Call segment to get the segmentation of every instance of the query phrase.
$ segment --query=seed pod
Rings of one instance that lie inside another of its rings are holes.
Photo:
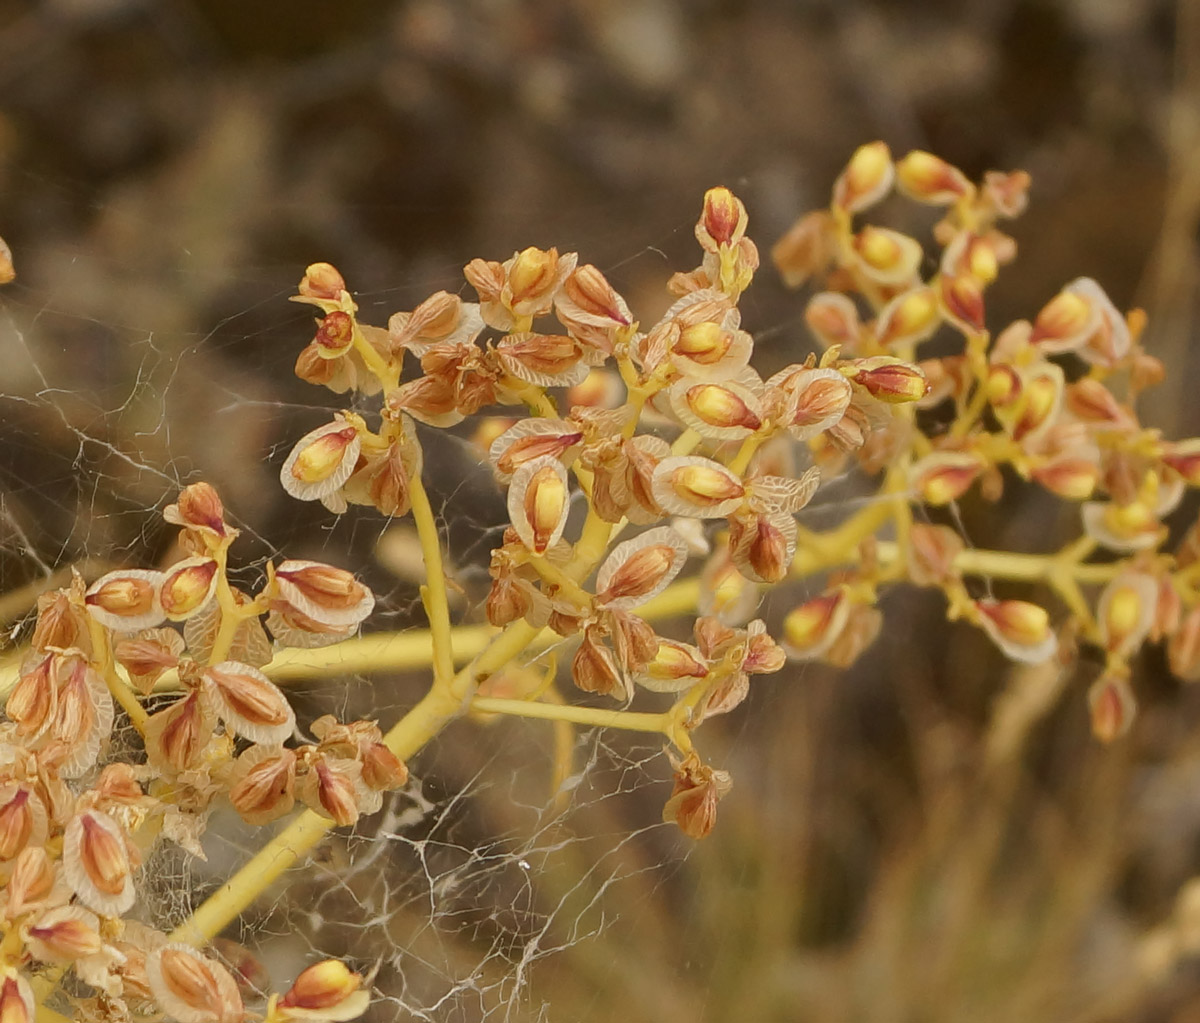
[[[741,440],[762,427],[762,403],[755,388],[746,383],[757,384],[757,391],[761,391],[763,385],[751,371],[743,371],[743,380],[727,380],[719,382],[698,382],[687,379],[677,382],[670,391],[671,408],[682,422],[707,438],[718,440]]]
[[[860,342],[862,329],[857,307],[851,298],[839,292],[822,292],[813,296],[806,305],[804,316],[807,325],[824,347],[840,346],[853,352]]]
[[[10,967],[5,967],[0,980],[0,1019],[5,1023],[34,1023],[37,1004],[32,990],[26,979]]]
[[[832,216],[826,210],[818,210],[801,216],[772,247],[771,257],[786,287],[794,289],[804,284],[811,276],[822,274],[833,260],[837,245],[836,234]]]
[[[851,384],[840,372],[830,368],[810,368],[794,364],[772,376],[766,383],[767,392],[776,391],[781,395],[785,412],[783,418],[793,436],[798,440],[807,440],[839,423],[849,407],[853,394]]]
[[[355,1019],[365,1011],[369,1003],[369,993],[361,988],[363,978],[337,960],[326,960],[305,969],[297,978],[294,984],[275,1004],[284,1019],[309,1019],[329,1021],[333,1023]]]
[[[526,332],[509,334],[496,344],[496,352],[502,366],[512,376],[540,387],[569,387],[580,383],[587,375],[589,369],[581,343],[573,337]]]
[[[1021,600],[1004,600],[985,599],[974,602],[977,611],[976,622],[1010,659],[1025,663],[1036,664],[1048,660],[1058,650],[1057,638],[1050,627],[1048,614],[1042,606]]]
[[[131,683],[143,694],[148,694],[159,677],[166,671],[177,666],[185,648],[184,640],[177,631],[169,627],[144,631],[114,644],[114,657],[129,673]]]
[[[93,617],[109,628],[119,632],[133,632],[160,624],[166,615],[159,601],[158,592],[164,577],[162,572],[131,569],[107,573],[90,586],[85,597],[85,605]]]
[[[50,653],[41,656],[35,655],[26,660],[22,671],[5,704],[5,714],[15,723],[17,734],[24,738],[34,738],[50,725],[56,712],[57,702],[56,674],[59,655]]]
[[[729,518],[730,530],[729,542],[732,560],[748,579],[769,584],[779,582],[787,576],[797,545],[797,526],[791,514],[781,510],[773,509],[764,513],[734,514]]]
[[[833,191],[833,204],[850,214],[860,212],[880,201],[890,189],[894,180],[895,172],[887,145],[880,140],[858,148],[836,181]]]
[[[727,772],[714,769],[702,763],[696,753],[691,752],[683,762],[673,762],[675,771],[673,792],[663,809],[663,822],[677,824],[684,833],[694,839],[701,839],[710,834],[715,824],[717,803],[732,787],[731,777]]]
[[[1110,672],[1102,676],[1089,688],[1088,697],[1093,735],[1104,743],[1112,742],[1128,732],[1136,715],[1137,704],[1127,678]]]
[[[184,620],[197,612],[208,603],[216,589],[218,578],[218,564],[214,559],[206,557],[192,557],[176,563],[168,569],[159,590],[160,602],[168,618],[175,621]]]
[[[916,201],[937,206],[951,205],[972,191],[972,186],[960,170],[935,155],[919,150],[912,150],[896,163],[896,184],[899,191]]]
[[[318,262],[308,266],[304,276],[298,286],[298,294],[303,297],[337,301],[346,290],[346,283],[338,270],[327,262]]]
[[[918,271],[925,252],[915,239],[890,229],[867,226],[855,235],[852,241],[853,248],[858,258],[858,266],[863,274],[878,284],[892,288],[909,286],[919,281]]]
[[[1123,660],[1128,660],[1141,645],[1154,623],[1159,593],[1158,581],[1154,577],[1142,572],[1126,572],[1109,582],[1103,591],[1097,605],[1097,619],[1105,651]]]
[[[0,861],[12,861],[28,846],[40,846],[46,839],[48,832],[48,815],[42,800],[30,786],[8,782],[0,787]]]
[[[167,506],[163,513],[164,518],[167,522],[187,528],[208,532],[217,537],[226,536],[226,528],[223,505],[217,492],[211,485],[205,482],[198,482],[183,489],[176,503]]]
[[[7,887],[8,901],[4,914],[11,919],[21,916],[35,905],[45,901],[54,890],[56,878],[56,866],[42,846],[27,846],[17,856],[11,866]]]
[[[925,503],[934,506],[944,505],[956,500],[965,493],[979,476],[983,469],[983,464],[976,456],[961,452],[936,452],[917,461],[910,468],[911,485]]]
[[[169,943],[153,950],[146,956],[146,975],[155,1000],[166,1014],[182,1023],[241,1023],[244,1017],[243,1003],[234,978],[225,967],[182,944]]]
[[[357,429],[341,418],[311,431],[297,442],[281,468],[280,479],[285,491],[297,499],[307,501],[328,499],[338,491],[354,471],[361,447]]]
[[[289,560],[280,564],[274,573],[280,597],[305,616],[324,625],[340,628],[356,626],[369,616],[374,607],[374,596],[368,588],[356,580],[352,573],[320,562],[300,560]]]
[[[867,391],[872,397],[889,404],[901,404],[920,401],[929,392],[929,384],[919,367],[888,357],[874,357],[868,359],[856,360],[843,368],[845,375]]]
[[[298,795],[314,811],[333,820],[336,826],[350,826],[356,823],[360,815],[359,801],[360,793],[361,765],[354,760],[328,757],[318,753],[309,761],[307,773],[300,784]]]
[[[932,288],[922,285],[899,294],[884,307],[875,321],[874,332],[878,343],[884,346],[920,343],[932,335],[941,324],[941,313],[936,292]]]
[[[217,712],[228,728],[255,743],[279,744],[291,735],[295,727],[294,713],[282,692],[259,670],[247,664],[234,661],[225,661],[205,669],[201,677],[203,684],[211,688],[216,700]]]
[[[183,772],[197,765],[212,738],[217,719],[216,709],[211,694],[201,689],[191,691],[165,708],[150,716],[146,724],[145,741],[148,758],[154,764],[166,767],[175,772]]]
[[[511,522],[522,542],[535,554],[543,554],[561,539],[569,511],[569,489],[566,470],[558,459],[550,456],[542,456],[525,463],[515,470],[509,488],[507,502]]]
[[[691,645],[671,640],[659,638],[657,652],[644,669],[636,674],[634,679],[637,684],[653,692],[681,692],[705,677],[709,670],[708,664],[698,649]]]
[[[706,252],[717,253],[722,246],[732,247],[743,239],[748,222],[748,217],[745,206],[727,187],[717,187],[708,190],[704,196],[702,213],[695,229],[696,238]]]
[[[27,946],[34,957],[45,962],[69,962],[92,955],[100,951],[103,945],[99,932],[99,921],[94,914],[78,906],[61,906],[49,910],[30,923],[26,931]]]
[[[724,517],[740,506],[746,495],[746,487],[738,476],[719,463],[699,456],[671,456],[659,462],[654,472],[652,486],[654,500],[668,513],[705,518]]]
[[[254,745],[239,756],[234,768],[229,796],[231,804],[240,816],[250,824],[259,825],[267,823],[290,812],[295,803],[296,755],[291,749]]]
[[[611,696],[619,701],[628,698],[628,689],[611,650],[602,641],[603,637],[598,629],[589,626],[584,632],[582,641],[572,661],[571,674],[575,684],[581,691]]]
[[[119,825],[109,815],[97,810],[87,810],[72,818],[65,829],[62,860],[65,879],[83,904],[101,916],[119,917],[131,908],[136,898],[132,875],[132,869],[124,833]]]
[[[850,602],[843,587],[839,587],[811,599],[796,607],[785,616],[783,624],[783,649],[789,658],[797,660],[811,660],[821,658],[836,640],[846,625],[850,612]]]
[[[501,483],[507,483],[520,466],[535,459],[548,456],[560,460],[565,465],[570,465],[583,439],[583,434],[577,425],[559,419],[527,418],[518,421],[494,440],[489,447],[489,458]]]
[[[79,777],[95,764],[102,744],[111,734],[114,717],[114,707],[112,697],[102,678],[86,661],[78,657],[65,657],[60,661],[59,683],[54,720],[50,729],[52,736],[63,744],[66,753],[58,764],[58,773],[63,778],[71,779]]]
[[[478,304],[462,302],[460,298],[445,291],[438,291],[426,299],[411,312],[399,312],[392,315],[388,322],[389,345],[393,353],[405,348],[421,357],[435,344],[446,342],[454,343],[473,340],[482,329],[484,325]]]

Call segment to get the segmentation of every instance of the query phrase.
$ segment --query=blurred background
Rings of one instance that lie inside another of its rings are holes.
[[[0,293],[0,594],[11,641],[28,625],[26,588],[68,566],[155,562],[172,543],[155,514],[185,482],[210,479],[247,532],[239,547],[248,565],[279,552],[363,565],[384,600],[375,628],[421,623],[414,571],[374,554],[385,525],[369,515],[330,516],[283,497],[276,468],[294,439],[327,419],[340,400],[294,380],[290,367],[312,332],[310,312],[285,301],[310,261],[338,265],[371,323],[460,284],[469,258],[503,259],[526,244],[577,252],[603,270],[645,323],[669,305],[665,278],[699,261],[692,231],[704,189],[725,183],[748,204],[751,235],[764,253],[800,212],[825,204],[833,179],[856,146],[881,137],[897,152],[928,148],[977,178],[985,169],[1027,169],[1035,180],[1028,212],[1013,227],[1021,252],[988,295],[994,326],[1031,315],[1073,277],[1096,277],[1119,306],[1148,310],[1146,345],[1170,370],[1144,418],[1175,436],[1200,435],[1197,270],[1200,221],[1200,3],[1195,0],[747,0],[361,0],[343,5],[219,0],[0,0],[0,233],[12,248],[19,278]],[[1109,749],[1091,740],[1084,694],[1102,664],[1014,672],[978,633],[943,623],[941,599],[903,590],[886,598],[884,634],[851,671],[795,666],[760,682],[739,712],[705,727],[703,753],[735,779],[714,836],[696,848],[656,822],[669,789],[666,759],[619,736],[578,736],[579,780],[561,817],[547,795],[554,736],[534,724],[459,725],[411,765],[418,781],[377,823],[328,844],[290,889],[274,892],[232,932],[284,978],[318,950],[380,965],[373,1019],[603,1021],[1155,1021],[1198,1022],[1200,1014],[1200,829],[1200,694],[1174,682],[1152,652],[1135,682],[1142,710],[1131,734]],[[428,436],[428,481],[460,570],[464,617],[476,614],[503,501],[463,441]],[[1075,534],[1075,514],[1012,490],[998,507],[963,507],[964,529],[974,545],[1043,551]],[[175,922],[260,839],[222,817],[209,829],[207,867],[164,857],[149,908],[160,926]],[[809,349],[802,304],[765,266],[741,307],[768,360],[798,360]],[[390,722],[423,691],[419,677],[331,680],[300,694],[302,720],[329,708]],[[891,227],[927,231],[929,218],[887,206]],[[1181,530],[1196,517],[1194,501],[1173,520]],[[836,522],[837,495],[820,512]]]

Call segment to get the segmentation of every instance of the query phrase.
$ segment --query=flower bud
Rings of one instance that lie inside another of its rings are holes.
[[[994,364],[989,367],[985,385],[989,402],[995,409],[1008,409],[1020,398],[1022,391],[1022,380],[1015,368],[1007,364]]]
[[[717,252],[721,246],[734,246],[743,238],[749,219],[744,204],[726,187],[715,187],[705,193],[701,218],[696,226],[695,233],[700,245],[708,252]]]
[[[567,310],[570,319],[582,319],[585,324],[600,326],[609,324],[627,326],[633,321],[625,302],[603,275],[595,266],[589,264],[576,268],[564,281],[562,292],[558,299],[560,315]]]
[[[405,785],[408,779],[409,772],[403,761],[388,746],[381,742],[369,743],[362,751],[361,756],[363,782],[371,789],[382,791],[397,789]]]
[[[496,344],[496,352],[503,367],[509,374],[518,379],[541,387],[573,386],[586,377],[588,370],[581,343],[575,338],[563,335],[549,335],[530,332],[509,334]]]
[[[712,366],[723,360],[733,347],[734,341],[734,332],[725,329],[715,322],[703,321],[682,328],[677,339],[671,346],[671,352],[701,366]]]
[[[1142,643],[1154,623],[1158,597],[1158,584],[1154,578],[1142,572],[1128,572],[1111,581],[1100,597],[1097,608],[1097,617],[1103,644],[1107,652],[1123,660],[1130,658]]]
[[[1031,470],[1031,477],[1054,494],[1068,500],[1080,501],[1085,500],[1093,494],[1099,478],[1099,467],[1094,457],[1084,455],[1076,456],[1067,454],[1053,459]]]
[[[1034,323],[1030,342],[1040,345],[1043,350],[1052,353],[1073,350],[1082,346],[1097,328],[1099,319],[1099,310],[1087,297],[1071,290],[1064,290],[1054,297],[1039,313]]]
[[[602,565],[596,579],[597,602],[610,608],[631,608],[645,602],[662,591],[681,570],[687,558],[687,546],[683,538],[670,527],[658,527],[616,546]]]
[[[585,629],[581,643],[572,660],[571,673],[575,685],[582,691],[610,696],[621,701],[629,696],[627,687],[611,650],[601,642],[602,638],[595,627]]]
[[[657,692],[678,692],[689,687],[708,673],[708,665],[697,649],[689,645],[671,640],[659,639],[657,652],[635,680],[645,688]]]
[[[749,515],[737,514],[730,518],[730,550],[733,561],[748,578],[768,584],[782,581],[789,571],[796,546],[796,528],[791,513],[781,510]]]
[[[832,261],[836,250],[836,236],[832,217],[826,210],[819,210],[801,216],[772,247],[771,257],[787,288],[799,288],[811,275],[823,273]]]
[[[916,201],[939,206],[949,205],[971,192],[971,185],[961,171],[935,155],[919,150],[912,150],[896,164],[896,183],[899,190]]]
[[[309,771],[301,786],[301,796],[310,808],[334,821],[335,826],[350,826],[356,823],[360,815],[358,804],[358,783],[361,777],[361,766],[353,760],[334,758],[317,755],[309,765]]]
[[[569,465],[575,450],[583,441],[583,433],[576,425],[562,420],[539,418],[521,419],[498,436],[489,446],[489,457],[501,481],[506,483],[521,465],[543,457],[551,457]]]
[[[982,284],[971,274],[948,275],[942,274],[939,278],[939,297],[944,315],[966,333],[980,333],[986,328]]]
[[[300,500],[319,500],[329,498],[338,491],[354,471],[361,449],[357,428],[340,418],[305,435],[294,447],[281,468],[280,477],[283,488],[290,495]]]
[[[330,300],[337,300],[346,289],[346,284],[339,271],[329,263],[321,262],[309,265],[298,287],[299,294],[305,297]]]
[[[833,204],[849,213],[860,212],[882,199],[892,185],[895,172],[887,145],[882,140],[859,147],[835,183],[833,195]]]
[[[325,960],[303,970],[291,988],[276,1002],[276,1008],[281,1011],[284,1019],[292,1018],[291,1010],[301,1010],[323,1020],[342,1021],[354,1019],[365,1011],[369,1002],[369,993],[361,989],[362,977],[337,960]]]
[[[49,725],[56,706],[56,685],[54,674],[57,658],[56,654],[47,654],[32,663],[22,672],[10,693],[5,705],[5,713],[16,725],[17,734],[23,737],[35,736]]]
[[[210,700],[199,690],[192,690],[165,708],[151,715],[146,723],[145,736],[146,751],[151,762],[179,773],[196,766],[213,735],[216,717]]]
[[[290,812],[294,804],[294,791],[296,772],[296,755],[292,750],[284,748],[273,749],[263,746],[252,746],[238,758],[234,773],[236,780],[229,790],[229,799],[236,812],[249,823],[257,825],[266,823]]]
[[[223,537],[226,533],[223,505],[216,490],[206,482],[198,482],[187,487],[182,490],[176,503],[167,507],[164,511],[164,518],[167,522],[193,529],[210,531],[218,537]]]
[[[519,253],[508,268],[507,285],[511,293],[511,304],[516,305],[537,298],[547,287],[553,281],[558,262],[557,250],[553,248],[547,251],[532,247],[528,247]]]

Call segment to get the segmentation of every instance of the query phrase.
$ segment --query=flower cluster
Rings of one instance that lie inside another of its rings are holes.
[[[109,572],[87,587],[77,575],[71,587],[40,597],[36,625],[0,723],[0,921],[5,936],[0,948],[0,1019],[31,1022],[36,1009],[30,971],[68,968],[97,994],[73,1002],[76,1020],[109,1021],[158,1012],[181,1021],[237,1023],[248,1017],[234,974],[219,961],[125,916],[136,906],[138,869],[156,833],[203,857],[200,839],[210,812],[224,799],[251,824],[269,821],[289,811],[297,796],[317,813],[344,825],[379,807],[382,792],[404,785],[407,772],[371,721],[340,724],[328,716],[311,724],[314,744],[287,746],[297,733],[296,718],[284,694],[261,670],[280,645],[307,646],[344,638],[371,612],[374,597],[350,572],[314,562],[290,561],[268,566],[266,583],[255,596],[239,592],[226,579],[227,550],[237,536],[214,489],[201,482],[185,489],[164,517],[182,528],[180,543],[186,556],[163,570],[126,569]],[[362,1013],[368,997],[345,967],[331,962],[305,972],[292,990],[272,1003],[273,1019],[347,1020]],[[108,760],[115,715],[118,701],[145,742],[146,764]]]

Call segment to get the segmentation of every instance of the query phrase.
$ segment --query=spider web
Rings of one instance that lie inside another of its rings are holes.
[[[663,907],[684,904],[676,879],[688,846],[659,820],[670,773],[659,742],[585,730],[570,732],[570,777],[554,785],[555,733],[549,722],[462,720],[413,760],[411,783],[356,828],[338,830],[254,904],[226,933],[260,961],[276,990],[317,957],[337,956],[372,974],[376,996],[367,1019],[555,1020],[559,997],[606,1017],[604,987],[621,984],[619,961],[595,950],[597,937],[649,926],[661,932]],[[235,580],[253,588],[269,560],[307,556],[354,568],[371,584],[379,600],[369,630],[425,627],[418,591],[425,566],[385,550],[411,548],[408,526],[356,508],[341,517],[291,501],[280,492],[277,469],[293,442],[347,401],[290,379],[290,363],[311,333],[311,313],[285,302],[300,268],[257,266],[240,276],[273,282],[265,294],[201,332],[85,315],[77,302],[20,281],[6,290],[0,313],[0,358],[7,368],[0,404],[7,455],[0,464],[0,592],[10,652],[29,634],[36,592],[79,570],[91,578],[115,566],[161,566],[180,556],[160,513],[184,485],[202,478],[215,483],[241,536],[230,554]],[[424,430],[426,480],[452,564],[456,618],[480,622],[488,556],[505,525],[503,495],[462,433]],[[161,842],[141,871],[139,913],[163,931],[174,927],[268,840],[272,828],[248,828],[228,807],[214,811],[203,839],[206,862]],[[334,676],[291,689],[301,728],[323,713],[376,720],[386,729],[420,698],[429,682],[423,673]],[[449,265],[419,284],[358,295],[365,320],[379,322],[438,287],[456,288]],[[619,276],[624,265],[667,277],[663,253],[649,246],[606,271]],[[115,734],[110,757],[142,757],[135,732],[126,725]],[[690,220],[672,232],[690,243]]]

